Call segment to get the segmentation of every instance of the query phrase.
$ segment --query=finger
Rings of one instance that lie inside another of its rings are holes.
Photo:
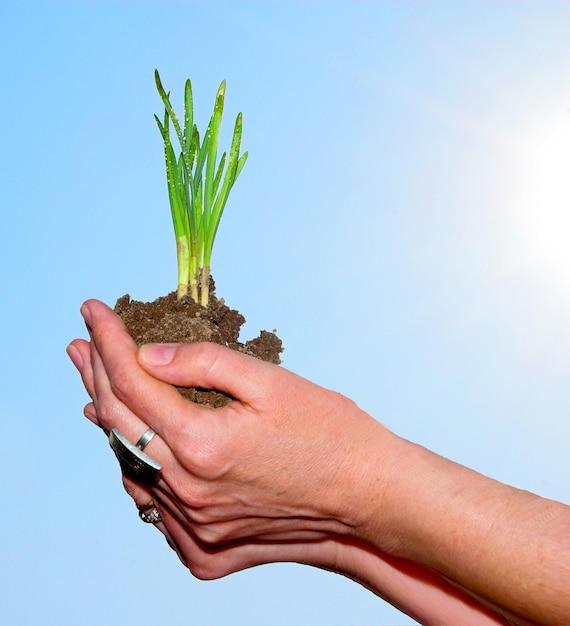
[[[176,546],[182,561],[198,579],[213,580],[244,569],[267,563],[291,561],[304,563],[322,567],[330,567],[333,561],[332,555],[335,549],[332,540],[313,542],[289,542],[237,543],[221,547],[210,547],[201,542],[184,524],[167,509],[163,516],[163,523]]]
[[[139,364],[136,357],[138,350],[120,318],[107,306],[95,300],[90,300],[83,305],[82,311],[91,330],[92,340],[91,360],[94,370],[96,396],[100,391],[105,394],[106,403],[101,403],[98,397],[98,403],[107,407],[108,413],[102,415],[97,405],[98,418],[108,427],[116,427],[127,436],[132,436],[134,432],[140,434],[141,423],[150,426],[164,439],[175,439],[194,405],[183,398],[174,387],[158,380],[143,370]]]
[[[127,493],[134,501],[138,509],[147,506],[153,501],[154,496],[150,488],[144,486],[130,478],[123,475],[123,485]]]
[[[76,339],[70,343],[66,350],[68,355],[80,374],[84,385],[90,397],[94,399],[95,393],[93,379],[93,372],[91,367],[90,346],[89,342],[82,339]]]
[[[96,347],[92,342],[90,349],[90,368],[92,373],[94,394],[93,396],[94,400],[93,404],[98,421],[103,429],[108,433],[115,427],[117,416],[123,413],[127,410],[124,406],[113,394],[108,376]]]
[[[91,402],[84,406],[84,416],[93,423],[99,427],[104,430],[103,426],[98,419],[94,403]]]
[[[96,400],[93,404],[93,409],[87,405],[86,410],[90,412],[87,416],[91,419],[95,417],[96,422],[108,435],[113,428],[116,428],[130,441],[136,446],[139,439],[149,428],[148,424],[131,411],[126,405],[117,398],[114,392],[108,375],[96,346],[92,342],[91,347],[91,364],[93,375]],[[161,437],[155,434],[144,446],[144,452],[162,465],[165,471],[170,471],[175,464],[173,456],[168,446]]]
[[[423,623],[478,624],[496,626],[507,622],[433,572],[409,562],[362,550],[358,562],[364,562],[373,572],[374,586],[381,596],[399,609]],[[222,548],[209,548],[201,543],[181,525],[167,515],[164,523],[176,546],[182,561],[197,578],[208,580],[219,578],[237,571],[267,563],[296,562],[342,573],[365,584],[368,578],[351,563],[341,567],[343,547],[335,538],[311,542],[265,543],[246,543],[230,545]]]
[[[183,556],[175,542],[171,536],[162,518],[163,515],[166,515],[166,508],[160,500],[155,500],[154,495],[151,490],[126,477],[123,477],[123,483],[126,491],[133,499],[139,513],[139,518],[141,509],[145,510],[154,505],[160,513],[161,520],[152,524],[156,528],[164,535],[166,540],[169,545],[178,555],[183,564],[186,565]]]
[[[147,344],[140,347],[138,353],[138,361],[144,369],[158,379],[178,386],[199,387],[225,392],[244,403],[248,404],[258,397],[260,392],[260,380],[265,380],[270,384],[276,370],[281,371],[277,366],[246,355],[217,344],[207,343],[193,343],[191,344]]]
[[[129,496],[133,499],[138,510],[154,505],[161,511],[169,510],[183,525],[189,522],[184,512],[184,508],[166,483],[162,482],[159,486],[152,488],[142,485],[131,478],[123,475],[123,485]]]
[[[269,543],[282,542],[311,542],[322,539],[333,534],[337,529],[337,524],[329,523],[330,532],[326,530],[327,523],[317,519],[312,520],[305,517],[293,517],[281,519],[268,514],[258,515],[232,512],[228,513],[214,507],[190,507],[164,483],[152,491],[157,501],[166,506],[178,519],[184,527],[188,530],[203,544],[211,547],[250,541]]]
[[[95,399],[95,388],[93,376],[93,369],[91,364],[90,345],[87,341],[80,339],[76,339],[70,343],[66,350],[71,360],[80,373],[82,380],[87,392],[92,399]],[[84,416],[97,426],[102,427],[97,417],[94,403],[90,402],[84,408]]]

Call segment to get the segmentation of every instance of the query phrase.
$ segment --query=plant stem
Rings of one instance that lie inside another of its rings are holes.
[[[190,269],[189,256],[188,241],[186,237],[177,237],[176,243],[177,245],[178,273],[177,299],[181,299],[188,294],[189,276],[189,267]]]
[[[200,304],[205,307],[209,306],[208,305],[209,299],[209,291],[210,271],[210,267],[206,265],[202,266],[201,283],[201,291]]]

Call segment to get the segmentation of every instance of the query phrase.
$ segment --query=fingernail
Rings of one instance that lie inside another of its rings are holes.
[[[84,409],[83,413],[86,418],[93,420],[93,419],[95,416],[93,411],[90,407],[92,406],[90,405],[86,405],[84,408]]]
[[[70,344],[66,349],[67,354],[76,368],[81,372],[83,368],[83,360],[79,351],[76,347]]]
[[[92,422],[96,424],[98,424],[97,416],[93,403],[90,403],[85,406],[84,411],[84,416]]]
[[[172,344],[145,344],[139,348],[139,360],[140,360],[150,365],[166,365],[172,361],[176,352],[176,345]]]
[[[83,304],[80,310],[81,314],[83,317],[87,326],[88,330],[90,330],[92,325],[92,316],[90,311],[87,305]]]

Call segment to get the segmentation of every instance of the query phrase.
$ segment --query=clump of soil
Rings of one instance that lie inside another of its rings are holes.
[[[262,330],[258,337],[243,343],[239,341],[240,330],[246,319],[241,313],[228,307],[222,299],[218,299],[214,292],[214,283],[211,279],[209,306],[206,308],[198,304],[189,296],[178,301],[174,291],[149,303],[132,300],[128,294],[118,299],[114,310],[121,317],[134,341],[139,345],[146,343],[185,343],[208,341],[220,344],[245,354],[276,364],[281,362],[280,355],[283,350],[282,343],[275,333]],[[194,388],[178,388],[181,394],[189,400],[214,408],[225,406],[233,398],[219,391]]]

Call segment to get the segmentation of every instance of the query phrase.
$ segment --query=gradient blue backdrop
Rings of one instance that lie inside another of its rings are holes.
[[[227,117],[244,112],[244,147],[251,155],[229,203],[216,244],[213,264],[219,295],[248,316],[245,338],[275,327],[285,342],[284,366],[347,395],[400,434],[500,480],[569,502],[570,323],[570,3],[562,2],[266,1],[181,1],[0,2],[0,175],[2,299],[0,346],[3,493],[0,604],[3,624],[110,625],[148,623],[179,625],[346,625],[414,623],[378,598],[343,577],[292,564],[264,566],[214,582],[194,581],[156,531],[138,521],[135,507],[122,490],[117,465],[103,436],[81,416],[87,397],[64,351],[70,339],[86,334],[77,310],[84,299],[95,296],[111,304],[127,291],[136,299],[153,299],[176,286],[175,252],[164,177],[161,141],[152,116],[162,110],[152,79],[155,66],[178,103],[186,76],[193,80],[197,113],[204,124],[220,79],[227,78]]]

